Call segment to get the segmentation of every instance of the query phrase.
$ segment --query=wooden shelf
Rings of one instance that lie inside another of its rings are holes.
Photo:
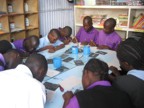
[[[11,38],[14,42],[14,40],[24,39],[26,36],[26,35],[25,31],[21,31],[19,32],[11,33]]]
[[[4,34],[0,35],[0,40],[6,40],[10,41],[10,34],[6,33],[8,34]]]
[[[31,29],[38,28],[39,24],[38,19],[38,14],[29,14],[25,16],[26,19],[27,17],[29,21],[29,25],[31,26],[27,26],[26,29]]]
[[[27,37],[33,35],[40,37],[39,36],[39,29],[34,29],[30,30],[27,30],[26,33]]]
[[[25,28],[24,19],[24,15],[19,15],[17,16],[13,16],[9,17],[10,24],[12,22],[13,22],[15,26],[15,28],[10,30],[12,31],[11,32],[24,30]]]
[[[5,0],[0,0],[0,12],[4,12],[7,13],[7,6]]]
[[[28,4],[28,13],[37,12],[38,12],[38,0],[23,0],[25,1],[23,2]]]
[[[0,17],[0,22],[2,26],[2,30],[0,30],[4,33],[10,32],[9,31],[9,25],[8,20],[8,16],[4,16]]]
[[[24,9],[23,0],[7,0],[7,8],[9,3],[10,4],[12,5],[12,9],[14,13],[24,13]],[[10,11],[9,13],[11,13]]]
[[[14,40],[12,41],[19,39],[23,39],[28,36],[33,35],[39,36],[39,21],[38,4],[38,0],[0,0],[0,33],[0,40],[7,40],[9,41]],[[28,10],[26,13],[25,8],[25,3],[29,4],[28,5]],[[29,26],[26,26],[26,18],[30,19],[29,20]]]

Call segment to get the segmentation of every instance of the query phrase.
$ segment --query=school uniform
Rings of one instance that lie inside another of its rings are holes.
[[[93,27],[91,31],[87,32],[85,31],[84,27],[81,27],[76,35],[76,37],[79,43],[80,42],[88,42],[88,44],[91,40],[95,42],[96,40],[97,35],[98,37],[98,31]]]
[[[100,32],[99,30],[99,34],[96,39],[95,43],[98,45],[105,45],[109,47],[110,48],[115,50],[120,42],[123,40],[121,38],[115,31],[109,34],[107,34],[103,31],[105,30],[101,30]]]
[[[2,65],[0,65],[0,71],[3,71],[6,64],[5,60],[2,54],[0,52],[0,61]]]
[[[39,42],[40,40],[39,45],[37,48],[37,50],[46,46],[47,46],[51,45],[55,47],[60,45],[64,43],[62,42],[59,40],[58,40],[54,43],[50,43],[50,42],[47,36],[43,36],[45,37],[40,38]]]
[[[23,45],[24,39],[19,39],[21,40],[17,40],[12,43],[11,43],[14,49],[16,49],[21,52],[26,52],[26,51]]]
[[[44,108],[44,103],[45,105],[46,99],[45,88],[43,84],[34,78],[29,68],[26,66],[22,64],[19,64],[15,69],[11,69],[0,72],[0,87],[1,85],[0,94],[0,108]]]
[[[144,70],[132,70],[128,72],[127,75],[117,77],[115,81],[114,79],[113,86],[114,86],[121,90],[127,92],[130,97],[135,107],[136,108],[144,108]]]
[[[100,81],[96,82],[89,86],[87,89],[77,93],[70,101],[68,105],[67,104],[66,108],[132,108],[131,103],[128,97],[128,95],[123,92],[119,91],[113,87],[111,85],[108,81]]]

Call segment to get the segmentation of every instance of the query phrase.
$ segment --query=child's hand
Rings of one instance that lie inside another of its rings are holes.
[[[49,53],[53,53],[57,50],[56,49],[53,45],[50,49],[49,47]]]
[[[75,36],[72,40],[73,43],[77,43],[78,41],[76,37]]]
[[[102,45],[98,46],[98,49],[111,49],[107,46],[105,45]]]
[[[51,50],[50,48],[48,52],[50,53],[54,53],[55,52],[55,48],[51,48]]]
[[[120,76],[120,74],[119,70],[115,67],[114,66],[110,66],[109,68],[112,72],[108,77],[110,78],[108,79],[112,81],[118,76]]]
[[[88,45],[88,42],[82,42],[81,45]]]
[[[63,43],[66,45],[70,43],[70,40],[66,39],[68,40],[64,40]]]
[[[70,100],[74,95],[72,92],[73,91],[68,91],[64,93],[63,96],[64,101],[63,108],[67,108],[66,107],[68,104]]]
[[[95,42],[92,40],[91,40],[89,44],[91,46],[96,46]]]
[[[49,49],[54,49],[54,46],[53,45],[49,45],[48,48]]]
[[[68,91],[63,94],[63,98],[64,100],[68,100],[72,98],[74,95],[72,92],[73,91]]]

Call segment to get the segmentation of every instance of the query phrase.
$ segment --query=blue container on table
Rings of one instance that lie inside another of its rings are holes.
[[[61,67],[62,65],[62,61],[61,57],[54,57],[53,60],[54,69],[55,67],[56,69]]]
[[[72,54],[78,54],[78,47],[76,46],[72,46]]]
[[[90,54],[90,47],[88,46],[84,46],[83,50],[83,54],[87,56]]]

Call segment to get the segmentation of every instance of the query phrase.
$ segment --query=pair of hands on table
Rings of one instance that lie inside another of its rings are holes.
[[[54,46],[50,45],[49,46],[49,51],[47,52],[52,53],[54,53],[56,50]]]
[[[85,45],[96,46],[95,42],[92,40],[89,42],[85,42],[87,41],[81,42],[81,45]],[[78,41],[76,37],[75,36],[72,40],[73,43],[78,43]]]

